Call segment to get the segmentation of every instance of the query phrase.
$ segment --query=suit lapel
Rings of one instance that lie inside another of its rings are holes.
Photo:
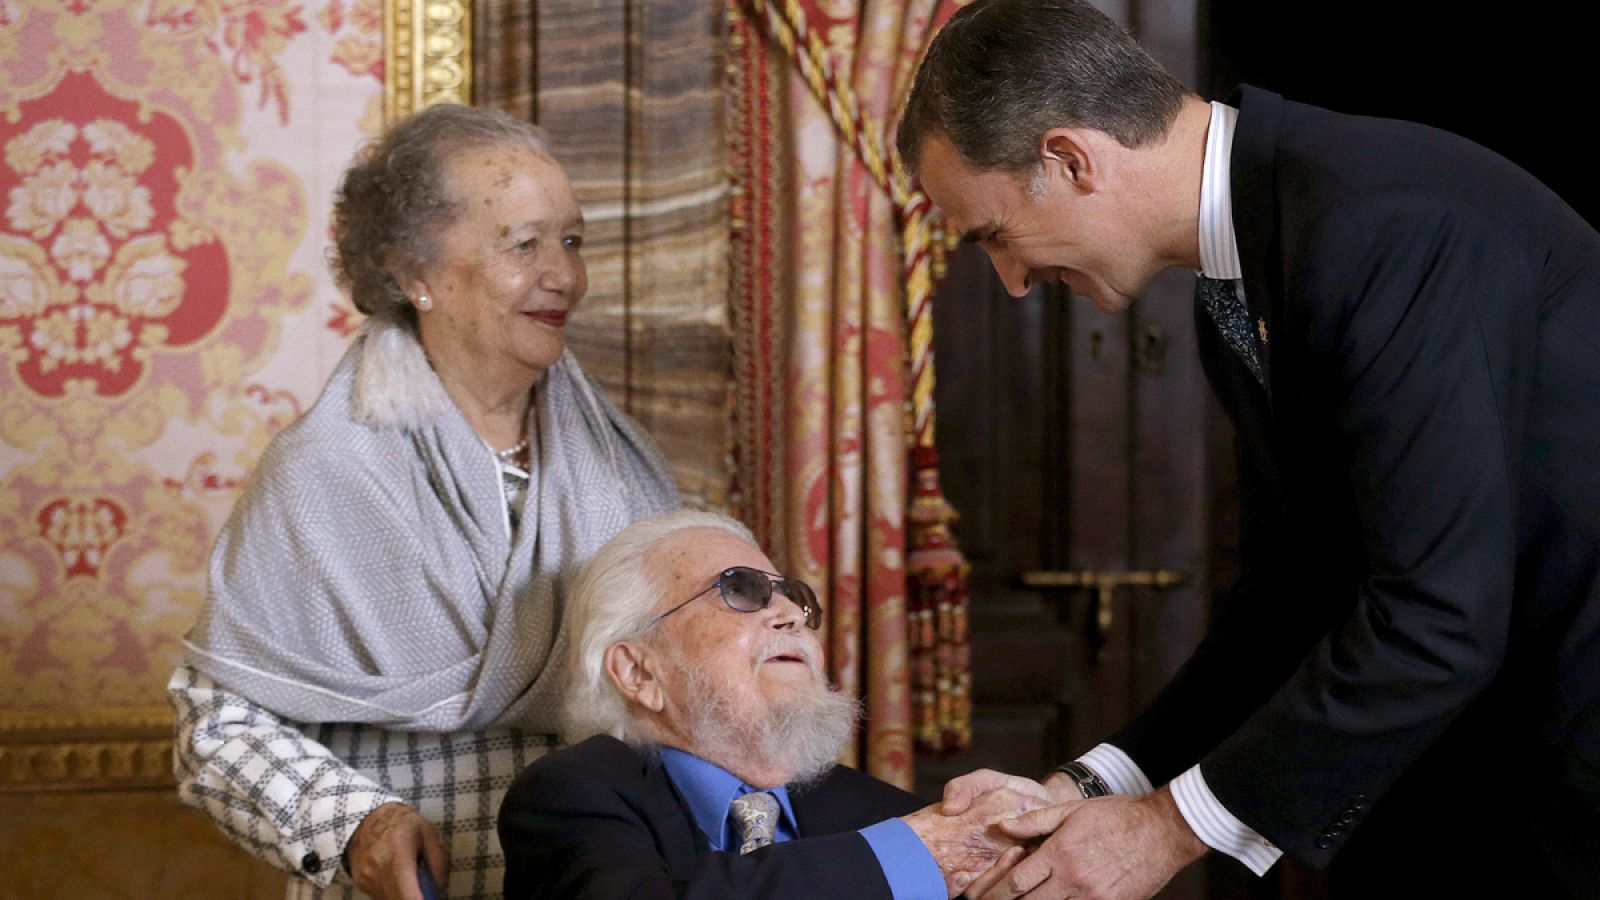
[[[675,882],[687,880],[694,870],[696,858],[709,851],[709,843],[695,822],[689,806],[677,789],[658,757],[646,762],[645,787],[640,799],[645,813],[644,820],[654,825],[659,849],[667,861],[669,873]]]
[[[802,790],[790,789],[790,799],[800,836],[819,836],[858,830],[889,818],[911,812],[922,805],[916,798],[847,767],[837,765],[817,784]]]
[[[844,820],[843,815],[851,806],[834,796],[837,792],[835,773],[830,772],[821,783],[802,791],[790,790],[790,800],[795,816],[798,835],[802,837],[832,834],[852,828]]]
[[[1277,183],[1275,159],[1283,105],[1281,96],[1245,85],[1229,101],[1241,109],[1234,135],[1230,164],[1230,176],[1235,234],[1239,247],[1245,298],[1253,326],[1257,329],[1258,346],[1267,386],[1266,399],[1271,410],[1275,384],[1273,360],[1277,336],[1283,336],[1281,267],[1268,264],[1279,257],[1279,223],[1276,209]]]

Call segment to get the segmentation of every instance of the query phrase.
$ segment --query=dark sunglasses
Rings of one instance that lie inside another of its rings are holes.
[[[715,589],[729,608],[738,612],[755,612],[768,607],[775,592],[781,594],[797,605],[805,615],[805,625],[814,631],[821,626],[822,608],[813,590],[802,581],[743,566],[735,566],[722,571],[714,583],[656,618],[651,624],[651,628],[668,616]]]

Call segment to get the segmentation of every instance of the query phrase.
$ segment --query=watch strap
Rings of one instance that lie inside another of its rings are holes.
[[[1075,782],[1080,792],[1085,799],[1108,796],[1112,793],[1107,786],[1094,771],[1080,762],[1075,760],[1063,763],[1057,766],[1053,771],[1065,774]]]

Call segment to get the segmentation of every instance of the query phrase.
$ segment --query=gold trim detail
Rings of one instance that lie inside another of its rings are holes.
[[[173,713],[169,707],[155,707],[36,711],[0,710],[0,793],[172,787]]]
[[[423,108],[441,103],[471,104],[471,25],[470,0],[385,0],[385,121],[392,122]]]

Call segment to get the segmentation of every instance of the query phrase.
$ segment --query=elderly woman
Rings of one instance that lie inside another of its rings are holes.
[[[659,450],[611,404],[564,347],[564,326],[586,290],[582,216],[567,179],[535,129],[496,112],[444,105],[398,122],[346,174],[335,209],[336,272],[368,319],[311,410],[274,440],[219,537],[210,562],[208,600],[168,689],[177,711],[177,769],[182,800],[201,809],[244,849],[293,874],[290,896],[419,897],[417,860],[425,862],[444,897],[497,896],[504,866],[494,829],[496,807],[515,773],[554,742],[564,641],[560,604],[568,580],[591,552],[632,521],[678,505]]]

